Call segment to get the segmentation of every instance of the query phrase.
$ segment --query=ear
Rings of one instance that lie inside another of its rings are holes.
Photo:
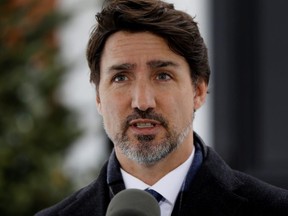
[[[198,82],[197,82],[195,87],[194,102],[194,109],[196,110],[198,109],[205,103],[207,94],[208,87],[206,82],[203,80],[198,80]]]
[[[98,92],[96,94],[96,103],[97,109],[99,114],[102,115],[101,104],[101,102]]]

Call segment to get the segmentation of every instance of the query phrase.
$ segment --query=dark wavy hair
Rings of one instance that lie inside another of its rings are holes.
[[[147,31],[164,38],[172,51],[179,55],[184,57],[189,64],[191,76],[193,83],[197,83],[199,79],[203,81],[208,85],[209,81],[210,71],[207,53],[207,49],[200,34],[197,24],[191,16],[184,12],[175,9],[173,5],[159,0],[109,0],[104,4],[101,12],[97,13],[96,18],[98,23],[91,33],[87,48],[87,60],[91,71],[90,80],[92,82],[98,87],[100,80],[100,62],[103,49],[106,41],[109,36],[118,31],[139,32]]]

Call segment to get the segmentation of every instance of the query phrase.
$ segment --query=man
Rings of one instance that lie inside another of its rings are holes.
[[[193,132],[193,120],[195,111],[201,107],[205,101],[210,72],[208,64],[206,47],[200,34],[197,25],[191,17],[185,13],[174,9],[172,5],[156,0],[113,0],[108,2],[101,12],[97,15],[98,25],[91,34],[87,50],[87,57],[91,73],[91,80],[96,86],[97,94],[96,99],[98,111],[102,115],[106,133],[114,144],[114,150],[95,181],[58,204],[37,214],[38,216],[47,215],[105,215],[109,203],[116,194],[126,188],[151,189],[160,194],[159,204],[161,211],[161,215],[222,215],[288,215],[288,194],[286,190],[274,187],[252,177],[230,169],[215,152],[204,144],[197,134]]]

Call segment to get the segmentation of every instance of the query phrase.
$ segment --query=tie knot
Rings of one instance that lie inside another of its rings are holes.
[[[149,193],[159,202],[163,199],[163,196],[156,191],[152,189],[147,189],[149,188],[145,189],[145,191]]]

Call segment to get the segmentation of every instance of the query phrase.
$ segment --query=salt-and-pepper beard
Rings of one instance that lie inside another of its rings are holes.
[[[192,129],[194,114],[184,129],[179,133],[173,128],[169,128],[169,124],[163,117],[163,116],[152,111],[142,111],[136,110],[132,115],[128,116],[127,121],[123,124],[121,129],[122,133],[118,133],[113,140],[115,146],[121,150],[126,157],[139,163],[147,166],[152,165],[164,158],[181,145],[184,140]],[[158,143],[154,143],[156,135],[135,135],[134,137],[137,141],[137,143],[132,143],[132,142],[127,135],[127,131],[129,127],[129,121],[140,118],[155,120],[160,122],[162,126],[166,129],[166,133],[162,140],[158,141]]]

